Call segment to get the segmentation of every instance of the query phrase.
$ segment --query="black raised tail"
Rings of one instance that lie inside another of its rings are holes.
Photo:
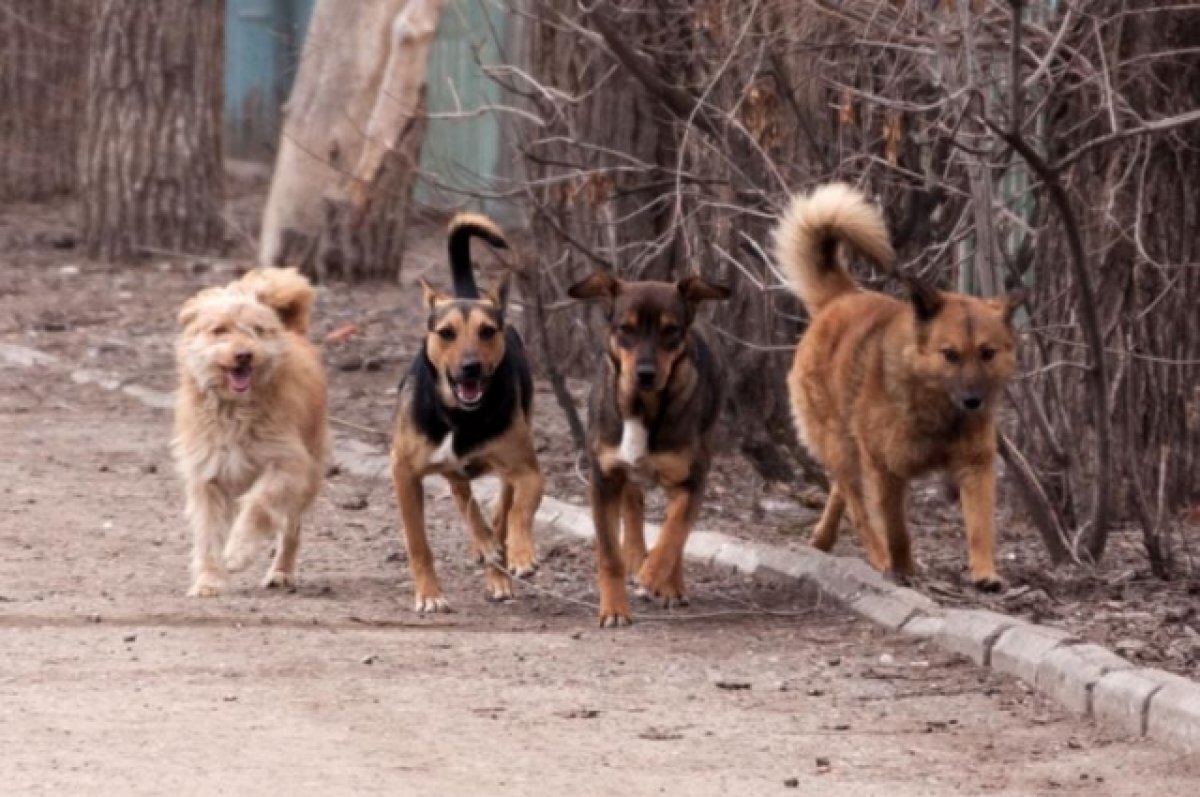
[[[495,223],[485,216],[471,213],[459,213],[451,219],[448,229],[448,251],[453,281],[454,294],[456,298],[479,299],[479,292],[474,278],[473,267],[470,256],[470,238],[476,236],[483,238],[487,243],[496,248],[507,249],[508,243],[503,233]]]

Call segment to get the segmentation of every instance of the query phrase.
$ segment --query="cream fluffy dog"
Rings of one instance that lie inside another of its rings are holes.
[[[275,541],[275,557],[263,585],[267,587],[294,587],[301,516],[319,493],[328,446],[326,414],[326,380],[317,350],[306,337],[315,293],[308,281],[293,269],[265,269],[251,272],[229,286],[203,290],[184,304],[178,317],[182,330],[176,349],[180,383],[177,390],[173,455],[185,484],[187,513],[194,535],[190,596],[218,596],[227,585],[227,572],[245,569],[268,542]]]

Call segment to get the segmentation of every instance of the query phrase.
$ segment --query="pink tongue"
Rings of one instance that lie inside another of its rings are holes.
[[[235,392],[241,393],[249,389],[252,375],[248,372],[244,373],[234,372],[229,372],[228,378],[231,389]]]
[[[460,396],[464,401],[471,402],[476,400],[481,395],[481,387],[476,384],[464,384],[459,386],[459,392]]]

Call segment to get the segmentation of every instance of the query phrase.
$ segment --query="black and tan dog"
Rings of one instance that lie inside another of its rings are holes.
[[[532,574],[537,565],[532,535],[533,519],[542,497],[543,482],[531,434],[532,379],[521,338],[505,321],[508,275],[492,290],[480,292],[474,280],[469,250],[470,238],[477,235],[498,249],[508,247],[503,234],[488,218],[462,213],[450,221],[448,243],[454,288],[453,296],[442,293],[421,282],[429,315],[425,342],[401,384],[391,455],[392,474],[403,523],[418,612],[446,611],[449,607],[441,592],[425,532],[423,478],[431,473],[444,475],[471,534],[473,550],[487,564],[487,592],[495,601],[512,598],[510,572],[520,577]],[[503,483],[492,523],[488,524],[472,494],[470,480],[495,471]]]
[[[624,575],[636,573],[640,595],[661,599],[665,607],[686,602],[682,565],[685,542],[700,508],[711,457],[711,435],[722,403],[722,373],[710,348],[692,325],[700,301],[729,298],[730,291],[693,276],[677,282],[623,282],[601,271],[570,287],[567,294],[576,299],[603,299],[609,324],[606,352],[593,385],[589,408],[588,450],[591,468],[591,501],[595,528],[601,626],[622,626],[632,622]],[[669,499],[658,544],[647,554],[644,533],[644,494],[638,479],[645,476],[663,487]]]

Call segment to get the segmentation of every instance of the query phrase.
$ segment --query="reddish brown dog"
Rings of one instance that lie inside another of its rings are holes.
[[[591,469],[591,502],[595,526],[601,626],[629,625],[631,613],[624,580],[626,573],[636,573],[640,594],[660,599],[665,606],[686,603],[682,564],[685,542],[700,508],[712,454],[710,441],[722,400],[722,374],[712,352],[692,324],[700,301],[728,298],[729,290],[690,276],[676,283],[621,281],[602,271],[572,286],[567,293],[575,299],[603,299],[609,324],[606,350],[593,385],[589,408],[588,450]],[[651,479],[667,492],[668,504],[660,538],[648,555],[644,535],[644,495],[639,478]],[[624,541],[619,531],[623,519]]]
[[[905,501],[909,480],[930,471],[946,471],[959,486],[968,544],[970,577],[980,590],[1001,589],[994,562],[996,415],[1002,392],[1017,366],[1012,316],[1023,297],[1017,292],[992,300],[939,291],[909,277],[910,302],[860,290],[843,265],[840,249],[843,242],[882,268],[891,266],[894,255],[881,214],[857,190],[842,184],[831,184],[794,199],[776,232],[776,255],[813,320],[797,348],[788,386],[800,439],[827,467],[834,485],[811,542],[823,551],[833,547],[842,513],[847,509],[872,565],[903,580],[916,571],[905,521]]]

